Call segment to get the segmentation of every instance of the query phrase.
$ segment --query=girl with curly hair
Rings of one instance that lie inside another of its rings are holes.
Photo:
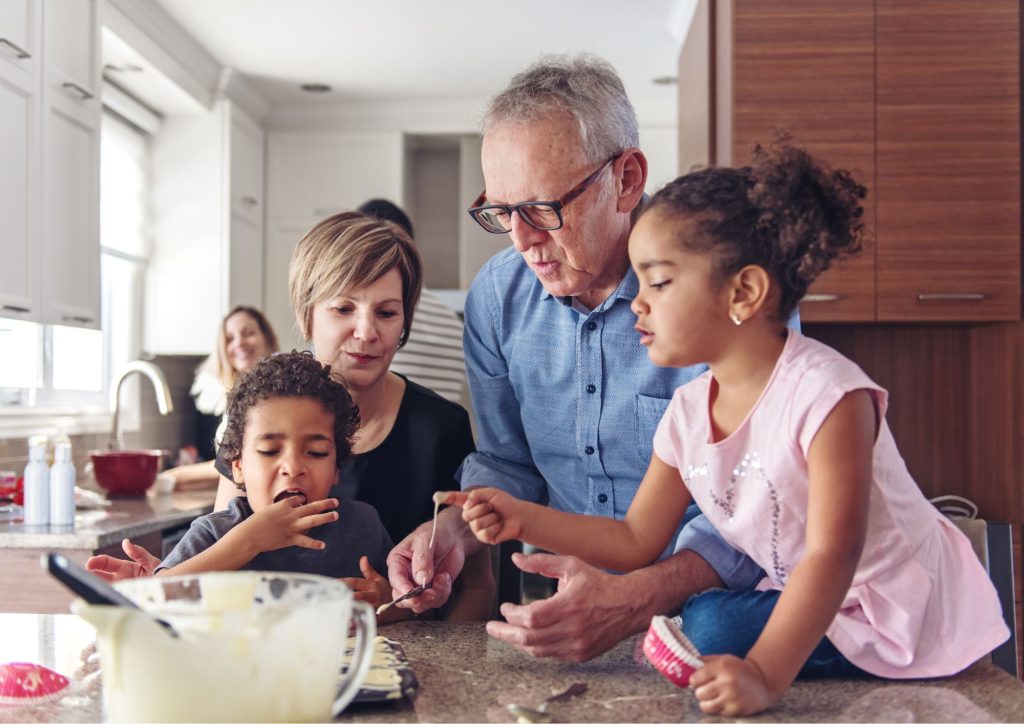
[[[658,192],[629,237],[629,255],[641,286],[632,304],[642,345],[656,365],[681,367],[707,361],[709,372],[677,389],[655,435],[651,463],[624,520],[572,515],[518,500],[491,488],[448,494],[479,539],[489,543],[515,538],[610,569],[627,571],[651,564],[670,542],[692,497],[726,540],[753,559],[766,573],[755,590],[711,590],[690,598],[682,610],[682,629],[705,658],[689,681],[704,712],[737,717],[762,711],[782,696],[797,676],[877,676],[899,679],[953,675],[1008,638],[994,589],[965,536],[927,501],[905,467],[886,421],[887,393],[840,353],[785,326],[812,281],[838,257],[860,248],[863,188],[844,171],[832,171],[783,139],[770,149],[757,149],[752,168],[712,168],[681,177]]]

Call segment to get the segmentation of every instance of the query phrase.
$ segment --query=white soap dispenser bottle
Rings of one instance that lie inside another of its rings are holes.
[[[29,462],[24,471],[24,521],[26,526],[37,527],[47,526],[49,521],[49,469],[46,463],[46,437],[30,438],[29,447]]]
[[[70,443],[65,442],[55,445],[54,462],[49,472],[50,478],[49,521],[51,526],[73,527],[75,518],[75,492],[76,472],[72,460],[72,452]]]

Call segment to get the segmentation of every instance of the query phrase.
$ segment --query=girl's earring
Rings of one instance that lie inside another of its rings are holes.
[[[742,323],[742,321],[736,313],[733,313],[729,315],[731,320],[736,326],[740,326]]]

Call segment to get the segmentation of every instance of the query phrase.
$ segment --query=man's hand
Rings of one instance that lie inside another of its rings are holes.
[[[237,527],[245,532],[242,537],[257,553],[270,551],[292,546],[296,546],[318,550],[325,548],[325,543],[304,534],[311,529],[338,520],[338,514],[332,510],[338,506],[337,499],[332,498],[303,504],[298,496],[291,496],[261,509]]]
[[[421,583],[430,583],[430,587],[421,594],[395,605],[404,608],[410,608],[416,613],[439,607],[446,603],[451,593],[452,583],[462,570],[467,553],[461,531],[464,527],[457,509],[447,509],[439,515],[436,535],[432,549],[430,545],[432,522],[422,524],[412,532],[392,550],[387,559],[389,577],[395,597],[403,595]]]
[[[125,538],[122,542],[122,548],[130,560],[125,560],[106,555],[92,556],[86,561],[86,567],[91,573],[110,582],[130,578],[146,577],[151,576],[161,560],[142,547],[132,543],[129,538]]]
[[[741,659],[731,655],[703,656],[704,665],[690,676],[690,684],[703,712],[728,717],[747,716],[762,712],[781,697],[771,692],[763,673],[758,666],[748,659]]]
[[[558,592],[550,598],[526,605],[502,604],[501,612],[508,622],[489,621],[486,628],[490,635],[534,656],[578,662],[591,659],[607,651],[627,636],[642,630],[646,624],[642,607],[645,592],[637,589],[626,577],[608,574],[573,557],[544,554],[523,555],[513,554],[513,562],[523,571],[558,579]]]
[[[463,507],[462,517],[480,542],[491,545],[522,538],[524,531],[522,510],[524,506],[522,502],[505,492],[494,488],[475,488],[465,492],[448,492],[442,503],[449,505],[454,505]]]

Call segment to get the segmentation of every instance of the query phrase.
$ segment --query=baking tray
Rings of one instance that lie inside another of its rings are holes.
[[[379,635],[375,641],[375,648],[371,667],[360,689],[352,703],[363,704],[390,702],[411,696],[418,687],[418,682],[401,645],[397,642]],[[351,638],[346,654],[346,661],[350,660],[354,642]],[[342,676],[347,672],[347,666],[342,669]]]

